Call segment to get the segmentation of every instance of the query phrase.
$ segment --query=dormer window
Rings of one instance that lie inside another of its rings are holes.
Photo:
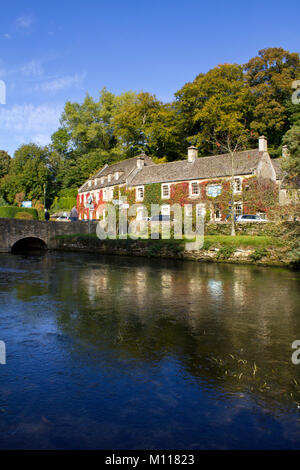
[[[103,176],[101,179],[101,184],[104,184],[105,178]]]
[[[98,183],[98,181],[97,177],[94,181],[94,182],[95,187]]]
[[[109,174],[107,178],[108,178],[108,182],[112,181],[111,180],[111,175]]]
[[[91,187],[92,182],[89,180],[88,182],[88,186]]]
[[[116,172],[115,175],[115,179],[118,180],[120,175],[119,172]]]

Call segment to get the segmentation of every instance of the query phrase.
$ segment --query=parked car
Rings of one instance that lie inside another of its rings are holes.
[[[70,217],[65,215],[61,215],[55,219],[55,221],[62,222],[70,222]]]
[[[236,222],[240,223],[249,222],[269,222],[267,219],[262,216],[258,215],[244,214],[245,215],[241,215],[236,218]]]
[[[158,221],[167,222],[171,221],[171,220],[169,215],[165,215],[159,214],[160,215],[156,215],[149,218],[150,221]]]

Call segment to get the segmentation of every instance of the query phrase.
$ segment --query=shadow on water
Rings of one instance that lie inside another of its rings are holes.
[[[24,254],[31,255],[42,254],[46,252],[47,248],[47,247],[46,243],[42,240],[38,238],[34,237],[26,237],[16,242],[13,246],[11,250],[12,254]]]

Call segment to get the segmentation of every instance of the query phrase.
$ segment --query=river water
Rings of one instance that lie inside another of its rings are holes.
[[[300,366],[292,363],[292,342],[300,337],[300,274],[288,270],[161,260],[154,260],[72,253],[46,253],[42,255],[0,254],[0,340],[5,341],[7,350],[6,365],[0,365],[0,448],[17,449],[300,449]]]

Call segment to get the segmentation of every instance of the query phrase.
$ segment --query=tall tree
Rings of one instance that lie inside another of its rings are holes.
[[[210,70],[207,74],[201,74],[191,83],[186,84],[180,91],[176,93],[177,101],[177,106],[187,121],[186,128],[193,134],[188,137],[189,141],[197,146],[202,154],[210,153],[213,149],[211,145],[211,135],[214,134],[217,139],[222,139],[230,133],[231,136],[239,136],[247,129],[251,115],[252,103],[252,97],[250,88],[244,77],[242,66],[234,64],[223,64]]]
[[[292,120],[294,123],[293,113],[299,113],[300,105],[291,105],[292,87],[293,81],[300,78],[300,59],[298,53],[291,53],[281,48],[267,48],[259,51],[258,56],[253,58],[244,66],[246,73],[246,77],[254,97],[255,101],[253,113],[253,118],[251,122],[251,129],[258,135],[265,134],[268,138],[269,143],[271,147],[279,147],[283,135],[288,129]]]
[[[5,151],[4,150],[0,150],[0,178],[1,178],[7,174],[8,174],[10,166],[11,158],[9,154]]]
[[[14,157],[11,161],[9,173],[1,180],[1,189],[9,202],[13,203],[17,193],[24,193],[24,197],[30,199],[43,200],[44,190],[44,184],[46,184],[49,203],[53,197],[55,190],[55,166],[53,166],[52,154],[47,147],[41,147],[33,143],[21,146],[15,152]]]
[[[286,133],[283,139],[283,144],[287,146],[288,150],[288,154],[282,159],[282,166],[286,173],[288,182],[295,186],[300,187],[300,121],[298,124],[294,124],[290,130]]]

